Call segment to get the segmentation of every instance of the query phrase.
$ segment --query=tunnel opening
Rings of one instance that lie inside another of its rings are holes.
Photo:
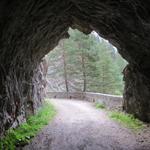
[[[69,27],[75,28],[86,34],[96,31],[100,36],[106,39],[115,46],[117,47],[118,51],[125,60],[129,63],[124,70],[125,89],[124,92],[124,110],[129,113],[133,114],[140,119],[147,122],[150,122],[150,81],[149,77],[150,71],[150,60],[149,62],[150,55],[149,34],[150,30],[149,25],[150,19],[149,14],[150,10],[148,1],[140,1],[136,0],[128,1],[102,1],[96,0],[92,1],[88,0],[83,1],[75,0],[66,0],[62,1],[58,0],[54,1],[40,1],[30,0],[22,1],[16,0],[12,1],[8,0],[0,0],[0,25],[1,29],[0,34],[0,112],[0,135],[2,135],[5,131],[11,127],[15,127],[25,121],[28,115],[35,113],[42,103],[44,88],[44,74],[42,70],[46,68],[41,62],[43,57],[56,46],[61,39],[68,38],[68,31]]]
[[[47,91],[50,92],[87,92],[100,93],[107,94],[118,95],[122,96],[123,94],[124,83],[123,82],[123,73],[122,75],[123,70],[128,63],[123,59],[121,57],[117,51],[117,48],[112,45],[106,40],[102,38],[95,32],[91,32],[91,34],[87,35],[77,30],[74,30],[70,28],[69,33],[70,37],[66,40],[61,40],[58,45],[53,51],[46,55],[46,60],[48,61],[47,82],[48,80]]]

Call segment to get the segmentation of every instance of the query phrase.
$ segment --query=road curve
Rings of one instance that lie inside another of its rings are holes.
[[[58,113],[54,120],[37,135],[28,146],[24,147],[23,150],[148,150],[149,148],[143,146],[138,142],[137,142],[135,134],[131,131],[127,129],[122,127],[107,117],[105,111],[101,110],[97,110],[91,103],[82,101],[74,100],[62,100],[56,99],[51,101],[57,109]]]

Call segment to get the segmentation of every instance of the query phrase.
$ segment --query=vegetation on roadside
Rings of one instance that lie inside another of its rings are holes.
[[[109,117],[116,121],[124,125],[124,126],[134,130],[138,130],[143,128],[144,124],[139,120],[134,117],[133,115],[127,114],[123,112],[122,112],[112,111],[114,112],[110,112],[109,116],[111,116]]]
[[[28,144],[30,142],[31,138],[35,136],[40,130],[43,127],[48,124],[51,119],[55,116],[56,112],[56,111],[52,104],[51,104],[47,101],[44,102],[43,106],[36,115],[29,117],[26,123],[24,123],[18,127],[19,128],[9,130],[4,138],[0,140],[0,150],[15,150],[16,148],[16,146],[22,146]]]
[[[97,102],[96,104],[95,102],[95,107],[98,109],[106,109],[110,118],[120,123],[126,127],[131,129],[135,131],[142,129],[143,129],[144,125],[144,123],[133,116],[133,115],[118,111],[115,111],[107,110],[105,105],[103,103]]]
[[[97,109],[105,109],[105,105],[101,103],[96,103],[95,106]]]

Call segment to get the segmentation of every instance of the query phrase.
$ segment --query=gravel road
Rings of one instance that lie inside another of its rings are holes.
[[[37,135],[28,146],[24,147],[23,150],[150,150],[150,145],[145,145],[139,141],[134,133],[128,129],[123,127],[117,123],[108,118],[107,113],[103,110],[98,110],[90,103],[82,101],[74,100],[62,100],[56,99],[51,101],[57,109],[58,113],[54,120]]]

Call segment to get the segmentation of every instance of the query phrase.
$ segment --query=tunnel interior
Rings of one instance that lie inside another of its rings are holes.
[[[86,0],[82,1],[76,0],[50,0],[21,0],[23,1],[15,0],[1,0],[0,3],[0,81],[0,135],[3,135],[4,132],[11,127],[15,127],[25,121],[28,116],[35,113],[40,106],[44,95],[46,62],[42,58],[57,45],[60,40],[65,38],[69,38],[68,29],[70,28],[77,29],[86,34],[90,33],[94,30],[102,37],[106,39],[116,47],[123,58],[127,60],[129,64],[127,66],[123,71],[125,83],[124,94],[124,102],[123,107],[126,112],[133,114],[140,119],[147,122],[150,121],[150,60],[150,7],[149,9],[150,2],[146,0],[141,1],[137,0],[117,1],[107,0],[103,1],[95,0]]]

